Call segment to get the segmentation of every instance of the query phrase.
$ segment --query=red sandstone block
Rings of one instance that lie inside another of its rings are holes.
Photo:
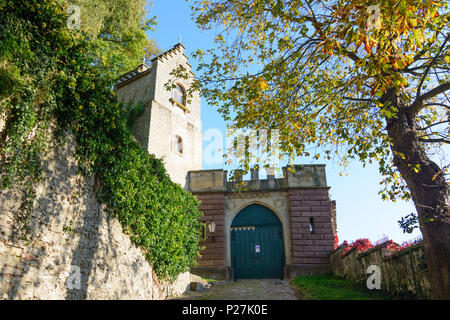
[[[204,211],[206,211],[212,209],[212,205],[211,205],[204,203],[203,205],[203,203],[199,206],[199,210]]]
[[[322,223],[321,226],[321,227],[325,229],[332,230],[332,223],[330,222],[324,222],[326,223]]]
[[[310,252],[322,251],[320,246],[316,246],[312,245],[314,246],[304,246],[304,251],[307,252],[309,251]]]
[[[296,232],[297,233],[292,232],[291,234],[292,240],[302,239],[301,234]]]
[[[201,208],[200,206],[199,210],[204,212],[205,215],[216,215],[220,213],[223,215],[223,209],[219,209],[215,208],[211,205],[206,208]]]
[[[215,236],[215,241],[213,242],[211,237],[209,235],[208,238],[207,237],[206,241],[202,241],[201,244],[202,246],[206,246],[207,249],[209,245],[209,244],[214,243],[219,243],[223,245],[224,245],[225,241],[224,240],[224,235],[219,235],[221,236]]]
[[[320,240],[324,239],[322,237],[323,234],[313,233],[315,234],[311,234],[311,238],[309,239],[316,240]]]
[[[294,246],[303,246],[304,244],[300,241],[304,240],[300,238],[298,239],[293,239],[292,244]]]
[[[208,243],[208,248],[214,248],[215,250],[220,249],[225,249],[225,243],[223,242],[210,242],[212,243]]]
[[[315,243],[312,242],[315,240],[301,240],[297,241],[297,243],[302,245],[311,246]]]
[[[224,259],[224,253],[219,253],[215,252],[215,253],[206,254],[202,253],[201,256],[202,260],[217,260]]]
[[[312,201],[308,200],[310,201],[301,201],[301,205],[304,206],[315,206],[320,205],[320,201]]]
[[[303,234],[308,231],[304,229],[306,228],[292,228],[292,232],[293,234],[295,233],[299,234]]]
[[[322,216],[321,212],[314,212],[310,211],[312,212],[304,212],[303,211],[302,216],[307,217],[318,217]]]
[[[321,217],[318,217],[314,219],[316,221],[314,222],[323,223],[331,223],[331,221],[330,217],[323,216],[319,216]]]
[[[214,219],[223,219],[224,214],[224,210],[210,209],[208,210],[202,210],[204,214],[204,218],[203,219],[209,218],[210,219],[214,217]]]
[[[332,233],[332,231],[331,227],[329,228],[315,228],[314,230],[315,234],[325,234]]]
[[[315,258],[304,258],[304,263],[307,264],[317,264],[326,263],[323,258],[313,257]]]
[[[326,212],[328,213],[330,209],[330,207],[329,206],[315,205],[316,206],[312,206],[311,209],[312,212],[318,212],[323,213],[321,212]]]
[[[299,201],[310,200],[309,195],[289,195],[289,199],[290,203],[297,201]]]
[[[292,262],[293,260],[293,264],[304,264],[305,262],[305,258],[297,257],[293,257]]]
[[[224,249],[211,247],[204,247],[206,248],[199,253],[202,255],[211,255],[221,253],[225,252],[224,251]]]
[[[198,263],[199,266],[213,266],[213,261],[211,260],[199,260]]]
[[[314,252],[293,252],[293,256],[295,257],[308,258],[316,257],[314,255]]]
[[[330,252],[334,250],[334,243],[329,243],[325,245],[321,245],[322,249],[321,251],[328,252]]]
[[[309,212],[311,207],[309,206],[305,206],[301,205],[303,206],[292,206],[290,207],[291,211],[291,214],[299,213],[304,212]]]
[[[307,217],[294,216],[293,218],[291,215],[291,222],[294,223],[305,222],[309,222],[309,218]]]
[[[224,259],[220,259],[218,260],[214,260],[213,263],[214,266],[225,266],[225,261]]]
[[[219,260],[224,260],[225,255],[223,254],[225,253],[216,253],[218,254],[214,254],[212,257],[212,259],[216,261]]]
[[[203,250],[200,251],[200,253],[203,257],[204,256],[216,253],[217,251],[217,249],[215,248],[209,248],[206,246],[204,246]]]
[[[318,195],[315,194],[313,195],[308,196],[310,197],[310,200],[328,200],[328,199],[327,195],[320,194]]]
[[[314,244],[314,245],[325,246],[329,246],[330,244],[333,245],[334,243],[330,240],[313,240]]]
[[[294,222],[292,223],[291,224],[291,228],[301,228],[305,226],[303,224],[305,223],[300,223]]]
[[[320,252],[314,252],[314,257],[323,258],[329,258],[330,254],[330,251],[322,251]]]
[[[205,200],[204,199],[205,203],[206,203],[214,205],[215,204],[224,204],[225,200],[224,198],[214,198]]]

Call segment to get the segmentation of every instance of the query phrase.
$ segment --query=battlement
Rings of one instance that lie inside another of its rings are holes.
[[[228,171],[221,169],[189,171],[188,176],[188,187],[189,191],[194,193],[209,192],[232,192],[241,188],[245,191],[254,191],[277,190],[295,188],[328,188],[326,180],[325,165],[321,164],[300,165],[286,166],[282,168],[283,172],[283,178],[275,178],[272,170],[267,170],[267,179],[259,179],[259,170],[251,170],[251,180],[243,180],[241,175],[238,174],[235,180],[228,179]]]

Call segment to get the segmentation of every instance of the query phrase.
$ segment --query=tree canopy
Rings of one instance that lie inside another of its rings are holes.
[[[374,1],[196,1],[195,20],[200,27],[206,29],[218,23],[224,27],[216,38],[217,47],[207,52],[197,51],[203,76],[199,80],[206,98],[211,104],[218,106],[225,119],[237,128],[275,128],[280,130],[282,151],[289,156],[311,155],[318,158],[321,154],[329,159],[334,151],[343,160],[356,157],[363,162],[378,161],[386,183],[393,182],[392,188],[385,190],[383,197],[393,199],[399,195],[409,199],[409,192],[401,181],[393,178],[399,176],[392,165],[385,119],[394,115],[396,110],[382,101],[381,97],[391,88],[401,91],[407,101],[414,105],[422,142],[435,143],[449,143],[446,130],[437,125],[448,123],[448,100],[444,93],[449,87],[449,68],[448,15],[438,13],[447,7],[444,1],[384,1],[379,5],[382,28],[368,30],[369,7]],[[312,145],[328,147],[314,154],[306,148]]]
[[[434,262],[429,265],[449,265],[449,235],[448,184],[444,176],[449,164],[439,166],[428,158],[433,149],[449,143],[448,130],[450,103],[448,92],[450,88],[450,42],[448,5],[446,1],[420,0],[389,0],[377,2],[372,0],[289,0],[201,0],[192,2],[193,18],[201,29],[217,28],[216,48],[206,51],[198,50],[195,55],[199,59],[198,86],[209,103],[218,107],[224,118],[235,128],[279,129],[281,154],[292,158],[298,156],[331,157],[334,152],[344,163],[353,157],[365,163],[377,161],[384,177],[382,194],[385,199],[412,198],[418,210],[422,233],[429,246],[428,255],[432,256],[431,242],[443,254],[441,262]],[[432,225],[444,228],[427,233],[424,229]],[[444,281],[449,273],[440,268],[440,281]],[[437,296],[448,296],[450,288],[446,286]],[[310,145],[317,147],[313,153],[308,149]]]

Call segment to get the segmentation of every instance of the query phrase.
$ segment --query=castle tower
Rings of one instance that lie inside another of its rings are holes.
[[[144,108],[143,112],[135,121],[132,128],[133,134],[145,150],[163,160],[166,170],[173,181],[187,188],[187,173],[191,170],[198,170],[202,168],[202,142],[200,97],[197,92],[191,97],[187,98],[187,91],[192,83],[194,75],[191,70],[191,66],[188,62],[188,58],[184,53],[185,46],[179,43],[171,49],[153,59],[151,66],[143,64],[120,77],[115,88],[118,99],[128,105],[142,104]],[[178,67],[186,69],[191,76],[187,79],[176,79],[169,74]],[[168,91],[164,85],[170,80],[175,80],[176,88]]]

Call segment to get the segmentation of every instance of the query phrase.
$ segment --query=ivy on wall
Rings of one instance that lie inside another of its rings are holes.
[[[77,140],[77,154],[82,172],[87,175],[96,175],[99,179],[98,198],[119,220],[133,242],[141,248],[159,276],[173,278],[196,263],[199,252],[200,231],[198,227],[198,219],[201,215],[198,199],[170,180],[160,160],[149,154],[134,141],[128,128],[129,116],[118,103],[107,77],[102,77],[102,72],[89,50],[89,38],[79,31],[67,29],[67,14],[60,2],[48,0],[33,1],[0,1],[0,122],[0,180],[2,189],[21,184],[28,195],[26,205],[28,211],[32,210],[35,183],[41,179],[40,157],[47,150],[50,138],[49,126],[54,125],[61,140],[64,132],[71,131]]]

